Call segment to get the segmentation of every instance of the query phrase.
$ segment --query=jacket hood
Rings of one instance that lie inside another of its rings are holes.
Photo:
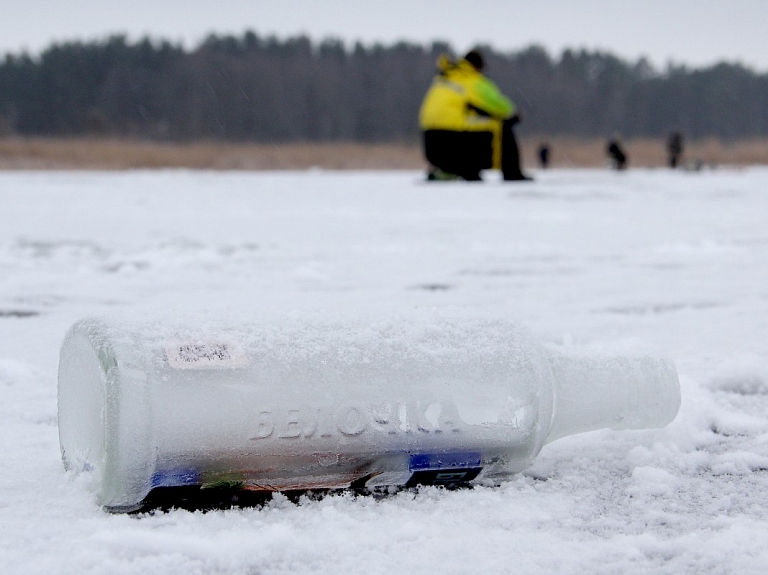
[[[470,62],[463,58],[455,61],[449,54],[441,54],[436,61],[437,69],[444,74],[451,71],[457,70],[466,73],[470,73],[481,74]]]

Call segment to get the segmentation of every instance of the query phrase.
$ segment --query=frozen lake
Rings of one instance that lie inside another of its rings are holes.
[[[768,265],[768,168],[694,173],[634,170],[623,174],[588,170],[539,173],[534,183],[426,184],[416,172],[237,172],[0,172],[0,436],[6,472],[0,478],[0,561],[4,573],[265,573],[568,573],[764,573],[768,562]],[[548,444],[528,471],[499,488],[447,491],[427,488],[378,500],[342,495],[294,505],[278,495],[267,507],[200,513],[179,511],[142,517],[106,514],[96,505],[87,477],[65,474],[60,457],[57,428],[56,377],[59,347],[66,328],[85,315],[123,311],[216,309],[220,307],[252,310],[402,313],[418,307],[452,308],[517,320],[553,349],[655,351],[676,361],[684,399],[677,420],[662,430],[587,433]]]

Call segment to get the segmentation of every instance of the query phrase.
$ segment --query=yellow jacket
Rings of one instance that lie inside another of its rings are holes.
[[[434,80],[423,101],[420,111],[420,126],[422,130],[479,131],[489,131],[496,132],[499,128],[501,121],[510,117],[515,113],[515,107],[511,100],[502,94],[494,83],[478,71],[470,63],[463,59],[454,64],[445,55],[438,58],[438,66],[441,72]]]
[[[514,103],[500,92],[495,84],[464,59],[454,63],[446,56],[441,56],[438,60],[439,75],[435,77],[422,103],[419,116],[421,130],[478,131],[490,131],[493,135],[493,153],[492,164],[495,169],[501,168],[501,133],[502,121],[513,116],[516,111]]]

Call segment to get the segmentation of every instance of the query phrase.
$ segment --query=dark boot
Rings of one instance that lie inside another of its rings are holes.
[[[502,150],[501,167],[504,181],[530,181],[533,179],[526,176],[521,172],[519,150],[513,128],[514,124],[517,123],[517,118],[513,117],[505,121],[502,127],[502,136],[501,140]]]

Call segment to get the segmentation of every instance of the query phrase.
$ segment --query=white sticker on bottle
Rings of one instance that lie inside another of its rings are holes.
[[[208,369],[239,368],[246,367],[249,363],[246,351],[239,345],[231,341],[215,340],[198,340],[194,341],[184,341],[167,344],[164,349],[170,367],[177,369]]]

